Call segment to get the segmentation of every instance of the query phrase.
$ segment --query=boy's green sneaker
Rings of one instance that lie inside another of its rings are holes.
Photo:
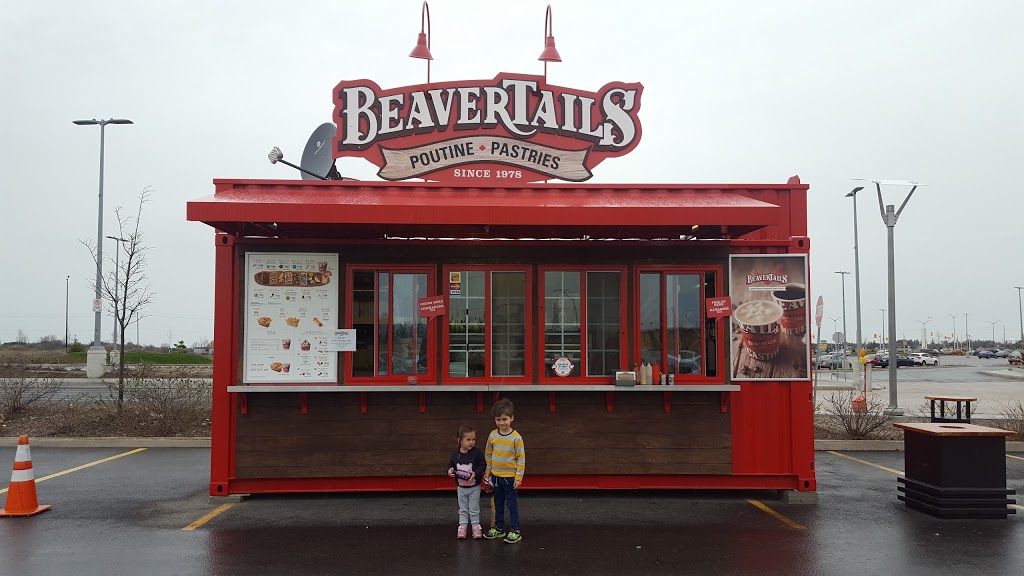
[[[502,538],[506,536],[506,533],[495,528],[491,528],[484,534],[484,538],[491,539]]]
[[[516,531],[511,531],[504,537],[504,542],[513,544],[517,543],[521,541],[522,537],[520,533]]]

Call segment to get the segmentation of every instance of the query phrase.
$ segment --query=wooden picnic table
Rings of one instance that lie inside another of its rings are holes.
[[[930,402],[931,418],[931,423],[970,423],[971,419],[971,402],[977,402],[977,397],[939,395],[926,395],[924,398]],[[956,406],[956,417],[946,417],[945,402],[955,402]],[[938,403],[939,409],[939,415],[936,417],[936,403]],[[965,412],[962,411],[962,405],[966,408]]]

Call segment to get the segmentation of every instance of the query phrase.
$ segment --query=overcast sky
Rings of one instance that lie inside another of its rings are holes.
[[[852,202],[843,196],[862,178],[907,179],[928,184],[914,194],[895,229],[898,337],[919,338],[923,320],[938,339],[954,331],[961,337],[969,314],[971,337],[996,338],[1021,336],[1016,285],[1024,285],[1021,245],[1024,199],[1015,187],[1024,147],[1023,3],[1014,1],[720,1],[626,2],[565,0],[552,2],[554,34],[563,62],[549,65],[550,83],[592,91],[613,80],[643,83],[642,140],[632,154],[600,164],[591,182],[686,183],[782,183],[795,174],[809,185],[812,297],[825,297],[824,336],[842,328],[842,281],[836,270],[854,271]],[[313,128],[332,119],[332,89],[341,79],[374,79],[383,89],[425,82],[425,62],[407,57],[419,33],[421,3],[412,0],[362,1],[198,1],[130,2],[53,0],[46,2],[5,2],[0,23],[0,107],[4,112],[0,150],[4,279],[0,284],[0,341],[63,335],[67,275],[71,337],[92,341],[91,284],[96,268],[81,240],[96,239],[99,127],[73,125],[71,120],[121,117],[136,125],[107,127],[103,234],[115,235],[114,207],[134,210],[140,190],[149,185],[155,190],[141,217],[150,253],[148,275],[156,296],[139,327],[143,344],[213,338],[213,229],[184,219],[186,202],[213,194],[212,178],[298,178],[290,168],[268,163],[266,154],[276,144],[296,163]],[[432,1],[432,80],[488,79],[500,72],[541,74],[545,1],[511,2]],[[880,331],[886,294],[886,234],[873,188],[858,195],[863,326],[867,338]],[[342,174],[374,181],[377,168],[359,159],[338,160]],[[854,277],[846,280],[847,332],[855,339]],[[909,189],[885,187],[885,203],[899,206]],[[102,334],[109,341],[114,321],[105,315]]]

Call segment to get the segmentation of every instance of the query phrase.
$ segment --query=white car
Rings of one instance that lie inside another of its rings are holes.
[[[930,365],[933,366],[937,366],[938,362],[938,358],[930,355],[926,353],[913,353],[908,356],[913,360],[915,365],[919,365],[926,366]]]

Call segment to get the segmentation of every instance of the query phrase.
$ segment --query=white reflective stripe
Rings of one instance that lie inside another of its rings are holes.
[[[30,445],[18,445],[17,449],[16,454],[15,462],[26,462],[31,461],[30,449]]]
[[[11,482],[21,482],[30,481],[34,480],[34,475],[33,470],[30,468],[26,470],[13,470],[11,478]]]

